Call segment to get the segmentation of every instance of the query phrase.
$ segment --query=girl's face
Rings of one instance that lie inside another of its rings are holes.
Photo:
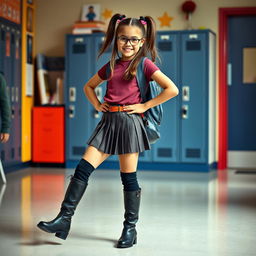
[[[137,53],[139,51],[145,40],[143,37],[141,29],[136,26],[131,26],[125,25],[120,28],[120,30],[117,35],[117,44],[118,50],[122,55],[122,60],[129,61],[127,60],[132,60]]]

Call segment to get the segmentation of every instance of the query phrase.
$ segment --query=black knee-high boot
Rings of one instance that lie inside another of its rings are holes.
[[[127,248],[132,246],[137,243],[137,232],[135,228],[138,220],[139,215],[139,211],[141,194],[141,189],[140,189],[136,191],[124,191],[124,203],[125,211],[124,218],[122,235],[118,241],[117,246],[119,248]]]
[[[62,203],[60,212],[54,220],[47,222],[42,221],[38,223],[38,227],[43,230],[50,233],[56,233],[55,236],[64,240],[67,238],[70,229],[71,223],[71,219],[74,214],[76,208],[86,189],[87,185],[87,183],[78,179],[74,177],[72,177],[69,185],[66,192],[64,200]]]

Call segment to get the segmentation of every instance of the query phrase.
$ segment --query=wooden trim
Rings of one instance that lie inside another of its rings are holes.
[[[218,169],[227,169],[227,162],[228,140],[228,104],[227,81],[227,72],[228,48],[227,50],[228,45],[227,24],[229,16],[252,15],[256,15],[256,7],[240,7],[236,8],[219,8],[219,112],[219,137],[218,146],[219,144],[218,153]]]

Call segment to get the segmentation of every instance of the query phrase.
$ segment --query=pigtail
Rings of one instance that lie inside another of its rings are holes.
[[[146,34],[146,47],[147,47],[146,51],[149,52],[150,52],[153,63],[154,62],[156,61],[156,58],[158,58],[157,50],[155,45],[156,31],[156,26],[155,22],[151,16],[146,16],[144,19],[147,25]]]
[[[98,57],[99,58],[111,44],[115,36],[115,32],[116,26],[117,21],[121,19],[124,16],[120,14],[114,14],[109,22],[109,24],[107,30],[105,39],[103,44],[99,52]]]

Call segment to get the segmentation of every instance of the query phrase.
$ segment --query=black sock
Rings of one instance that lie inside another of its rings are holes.
[[[136,172],[128,173],[126,173],[120,172],[122,182],[124,189],[124,191],[135,191],[139,190],[139,185],[137,180],[137,176]]]
[[[74,177],[85,182],[85,183],[89,183],[88,182],[89,177],[91,174],[95,169],[90,163],[82,158],[78,164],[75,170],[75,172]]]

